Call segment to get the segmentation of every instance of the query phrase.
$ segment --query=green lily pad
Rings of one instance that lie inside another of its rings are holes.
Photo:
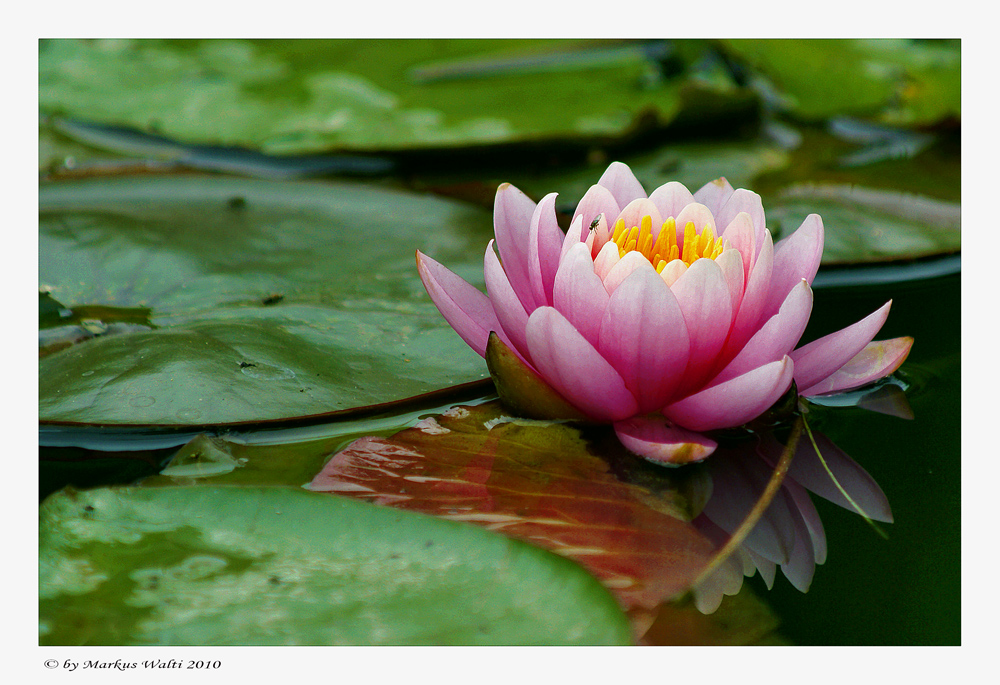
[[[781,94],[784,106],[802,118],[817,120],[840,114],[863,116],[884,123],[903,126],[928,125],[961,118],[961,50],[958,41],[872,40],[835,40],[741,39],[724,41],[723,45],[733,58],[750,63],[774,81]]]
[[[39,364],[40,419],[44,422],[163,425],[207,425],[274,420],[316,415],[399,400],[486,377],[486,365],[447,325],[428,298],[417,275],[412,256],[419,247],[482,288],[482,252],[491,234],[489,213],[459,203],[366,186],[271,182],[199,177],[154,177],[141,179],[52,183],[40,188],[39,276],[53,298],[66,307],[146,308],[153,329],[95,338],[43,357]]]
[[[385,645],[629,644],[631,638],[628,622],[610,594],[575,564],[555,555],[474,527],[290,488],[234,488],[182,487],[64,491],[48,499],[41,508],[39,642],[44,645]]]
[[[665,78],[661,64],[670,58],[671,45],[663,42],[496,40],[179,41],[139,40],[48,40],[39,45],[39,104],[42,111],[90,122],[122,126],[185,143],[237,146],[274,154],[298,154],[334,150],[397,150],[566,139],[621,137],[648,123],[668,124],[688,108],[702,120],[726,113],[729,101],[748,102],[748,94],[727,83],[708,82],[696,71],[693,78]],[[700,106],[711,97],[712,107]]]

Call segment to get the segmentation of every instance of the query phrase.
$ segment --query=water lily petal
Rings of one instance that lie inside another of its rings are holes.
[[[757,259],[757,242],[751,217],[748,213],[741,212],[727,225],[722,234],[724,240],[741,253],[744,273],[744,284],[748,282],[750,272]]]
[[[494,249],[494,241],[490,240],[484,258],[484,276],[488,294],[499,325],[512,345],[512,349],[530,364],[525,331],[528,315],[513,289],[502,267]]]
[[[727,366],[711,381],[711,385],[726,381],[765,364],[779,360],[792,351],[804,332],[811,313],[813,298],[809,285],[803,279],[789,294],[779,311],[765,323]]]
[[[662,218],[677,217],[683,208],[689,204],[696,202],[695,198],[686,186],[676,181],[671,181],[655,189],[649,196],[649,200],[656,205]],[[654,232],[658,231],[662,224],[658,225],[654,224]]]
[[[663,224],[663,220],[657,207],[649,200],[645,198],[639,198],[634,200],[624,207],[619,215],[618,220],[624,220],[626,229],[641,226],[642,218],[647,215],[651,217],[651,232],[654,239],[658,234]]]
[[[441,313],[462,339],[480,355],[484,356],[490,330],[500,331],[501,327],[489,298],[463,279],[442,265],[418,250],[416,254],[416,262],[419,275],[430,297]]]
[[[573,218],[582,217],[582,231],[580,239],[585,240],[591,224],[596,217],[602,213],[611,220],[618,216],[623,205],[619,205],[616,201],[610,190],[602,185],[596,183],[586,192],[577,207]]]
[[[818,270],[823,250],[824,232],[822,220],[818,214],[810,214],[794,233],[778,242],[774,247],[774,262],[768,299],[763,310],[763,317],[770,317],[778,308],[791,288],[804,278],[811,285]]]
[[[626,164],[616,161],[611,164],[600,178],[598,184],[608,189],[619,207],[624,207],[637,198],[647,198],[646,192],[631,170]]]
[[[737,314],[733,324],[729,340],[727,341],[723,357],[730,359],[741,349],[757,330],[768,296],[773,260],[773,246],[769,230],[765,231],[764,244],[751,270]]]
[[[695,201],[704,205],[715,215],[734,193],[734,189],[725,177],[721,177],[706,184],[694,193],[694,197]]]
[[[559,257],[560,262],[571,248],[575,245],[587,239],[587,234],[590,231],[581,231],[582,221],[582,216],[577,216],[571,223],[571,224],[562,240]],[[583,238],[581,239],[581,233],[583,233]]]
[[[618,286],[610,298],[600,328],[598,349],[619,373],[638,402],[640,412],[659,411],[675,394],[678,383],[686,369],[689,355],[689,336],[681,309],[673,293],[652,268],[636,270]]]
[[[788,489],[783,487],[780,495],[786,500],[793,519],[795,538],[788,562],[781,565],[782,572],[794,587],[803,593],[808,591],[815,573],[815,552],[812,542],[812,537],[803,517],[797,506],[797,501],[791,495]]]
[[[691,351],[684,379],[684,389],[688,391],[705,381],[714,369],[716,358],[725,343],[732,321],[732,308],[728,284],[720,266],[712,259],[698,259],[670,286],[683,314],[691,344]]]
[[[740,213],[745,213],[750,217],[754,232],[755,243],[758,247],[763,245],[763,235],[765,228],[765,216],[761,199],[758,194],[746,189],[741,188],[734,191],[730,197],[715,215],[719,227],[727,227]]]
[[[666,407],[662,413],[677,425],[696,431],[701,431],[740,426],[756,418],[774,404],[790,387],[794,365],[787,355],[782,360],[764,365],[735,378],[700,391]]]
[[[564,235],[557,222],[555,208],[556,193],[550,193],[541,200],[536,207],[531,219],[528,250],[528,267],[529,279],[535,300],[540,305],[552,305],[552,289],[559,260]]]
[[[913,337],[901,337],[887,340],[875,341],[868,344],[856,355],[842,367],[822,381],[800,391],[801,395],[808,396],[845,391],[862,386],[889,375],[899,368],[908,355],[914,341]]]
[[[611,270],[620,260],[619,251],[618,247],[615,243],[609,242],[603,246],[598,254],[594,259],[594,271],[604,282]]]
[[[652,416],[639,416],[614,423],[615,432],[622,444],[632,452],[650,461],[666,465],[679,465],[700,461],[714,452],[717,446],[715,441],[703,435],[671,426],[662,417]]]
[[[825,380],[855,357],[874,337],[885,322],[891,305],[890,300],[878,310],[852,325],[811,342],[793,351],[790,355],[795,363],[795,383],[803,392],[810,392],[815,385]]]
[[[744,277],[743,257],[738,249],[725,249],[715,260],[722,271],[728,286],[732,311],[732,323],[734,323],[743,295],[745,284]]]
[[[622,257],[616,261],[603,279],[604,285],[609,294],[613,294],[616,288],[629,276],[637,269],[647,269],[651,271],[655,274],[655,271],[649,261],[638,252],[634,251],[627,253]],[[597,260],[595,260],[595,271],[599,271]],[[614,247],[614,243],[609,243],[605,249],[609,246]],[[601,255],[597,258],[600,259]]]
[[[598,347],[601,322],[610,298],[601,279],[594,271],[594,265],[587,247],[584,243],[577,243],[566,255],[561,262],[555,278],[553,293],[553,305],[594,347]]]
[[[789,478],[783,481],[782,487],[787,490],[794,501],[795,506],[805,525],[814,552],[813,561],[816,565],[825,563],[827,551],[825,532],[822,522],[813,502],[806,489],[793,479]]]
[[[619,374],[563,315],[551,307],[539,307],[529,317],[527,328],[528,346],[535,368],[548,384],[574,406],[595,420],[604,421],[616,421],[635,415],[638,405]]]
[[[687,222],[693,222],[697,231],[700,233],[706,227],[711,227],[714,233],[717,226],[714,215],[706,206],[699,203],[691,203],[683,208],[676,218],[676,230],[678,245],[683,245],[684,230]]]
[[[494,203],[494,229],[497,248],[507,276],[526,311],[531,311],[540,304],[534,297],[529,275],[529,245],[532,217],[537,205],[521,191],[507,182],[499,186]]]

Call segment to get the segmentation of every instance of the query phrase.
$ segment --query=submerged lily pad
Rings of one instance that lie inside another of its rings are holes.
[[[366,186],[268,182],[196,177],[153,178],[49,184],[40,188],[39,276],[56,300],[67,307],[90,305],[148,309],[152,330],[95,338],[47,356],[39,362],[41,421],[161,425],[242,423],[315,415],[398,400],[486,377],[486,365],[439,316],[419,281],[412,257],[418,247],[452,266],[470,281],[482,287],[482,250],[491,233],[488,213],[453,202]]]
[[[47,645],[384,645],[629,644],[629,625],[611,595],[574,563],[529,545],[458,523],[305,492],[297,488],[235,488],[181,487],[62,491],[41,506],[39,643]]]

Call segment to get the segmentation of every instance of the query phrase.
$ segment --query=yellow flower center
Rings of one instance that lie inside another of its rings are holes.
[[[671,217],[665,221],[655,241],[651,233],[652,219],[648,214],[641,219],[640,225],[627,228],[623,219],[618,219],[615,225],[611,240],[618,246],[620,258],[630,251],[636,251],[643,255],[660,273],[671,260],[679,259],[689,266],[696,260],[702,258],[714,259],[722,253],[724,246],[722,237],[716,237],[711,226],[706,225],[699,233],[693,222],[687,222],[684,229],[683,241],[681,245],[677,244],[675,219]]]

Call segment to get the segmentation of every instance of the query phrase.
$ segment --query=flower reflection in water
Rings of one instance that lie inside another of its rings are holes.
[[[787,472],[778,491],[759,519],[732,554],[694,588],[695,605],[704,613],[715,612],[725,595],[735,595],[740,591],[744,578],[759,572],[768,588],[772,588],[778,567],[793,586],[804,593],[809,589],[817,565],[826,562],[827,548],[823,525],[809,493],[815,494],[874,521],[892,522],[892,515],[887,498],[875,480],[856,462],[825,436],[807,428],[798,441]],[[707,537],[721,547],[738,531],[762,495],[777,467],[785,447],[772,433],[765,433],[720,450],[706,464],[712,480],[712,494],[693,524]]]

